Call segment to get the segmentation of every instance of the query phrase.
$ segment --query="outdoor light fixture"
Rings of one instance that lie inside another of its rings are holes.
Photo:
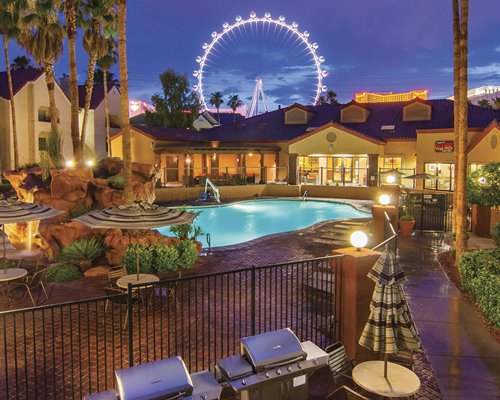
[[[391,199],[389,195],[385,194],[382,194],[379,198],[379,203],[384,206],[388,205],[389,204]]]
[[[70,168],[74,166],[74,161],[72,160],[66,160],[65,165],[68,168]]]
[[[389,175],[388,177],[387,175],[386,181],[387,183],[392,184],[396,182],[396,179],[394,175]]]
[[[487,181],[486,177],[480,177],[478,180],[479,183],[483,185],[487,183]]]
[[[253,153],[249,153],[249,157],[252,157],[253,155]]]
[[[87,166],[92,167],[94,165],[94,161],[92,160],[87,160],[86,162]]]
[[[191,158],[187,157],[185,161],[187,165],[188,164],[191,163]]]
[[[350,239],[351,245],[356,248],[356,251],[360,251],[362,247],[366,246],[368,239],[367,235],[362,231],[356,231],[351,234]]]

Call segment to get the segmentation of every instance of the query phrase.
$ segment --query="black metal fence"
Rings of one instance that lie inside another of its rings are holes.
[[[0,399],[79,399],[86,394],[113,387],[113,370],[180,354],[191,372],[207,369],[213,371],[216,360],[239,352],[239,338],[284,327],[291,327],[301,340],[311,340],[322,347],[340,339],[341,255],[278,265],[249,268],[226,272],[194,276],[131,287],[125,294],[0,313]]]

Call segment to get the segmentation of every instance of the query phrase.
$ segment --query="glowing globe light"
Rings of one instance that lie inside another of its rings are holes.
[[[186,164],[190,164],[191,162],[191,158],[187,157],[185,160]]]
[[[384,206],[388,205],[389,204],[391,199],[389,195],[385,194],[382,194],[379,198],[379,203]]]
[[[388,175],[386,179],[386,183],[392,184],[396,182],[396,177],[393,175]]]
[[[86,162],[87,166],[92,167],[94,165],[94,161],[92,160],[87,160]]]
[[[486,177],[480,177],[478,180],[479,183],[483,185],[487,183],[487,181]]]
[[[65,165],[68,168],[70,168],[74,166],[74,161],[72,160],[66,160]]]
[[[356,231],[351,234],[350,238],[350,242],[353,247],[355,247],[357,251],[358,251],[366,245],[368,241],[368,238],[366,234],[362,231]]]

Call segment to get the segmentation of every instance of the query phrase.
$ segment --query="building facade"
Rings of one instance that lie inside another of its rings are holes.
[[[347,104],[308,106],[298,104],[237,122],[202,131],[132,126],[132,152],[134,161],[155,164],[163,169],[162,181],[166,185],[197,185],[207,176],[221,184],[256,183],[278,183],[351,186],[375,186],[388,181],[395,181],[405,186],[447,191],[453,190],[454,173],[453,120],[453,102],[449,100],[423,100],[418,98],[411,101],[387,103],[358,103],[354,101]],[[497,143],[500,138],[500,111],[469,105],[468,159],[471,170],[490,161],[500,161],[500,153]],[[413,181],[404,177],[425,171],[437,178],[427,181]],[[117,134],[112,138],[113,155],[121,155],[121,135]]]

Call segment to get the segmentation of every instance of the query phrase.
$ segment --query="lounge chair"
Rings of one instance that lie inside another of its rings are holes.
[[[115,266],[110,268],[108,271],[108,280],[111,286],[115,285],[117,280],[122,277],[128,274],[126,269],[124,266],[120,265],[119,266]]]
[[[47,301],[49,298],[45,286],[43,282],[43,278],[46,271],[46,268],[41,270],[37,271],[32,274],[27,276],[23,282],[13,282],[10,284],[14,287],[18,287],[26,290],[26,292],[29,296],[33,305],[33,307],[37,307],[37,302],[35,302],[32,292],[36,288],[40,287],[45,295]]]

